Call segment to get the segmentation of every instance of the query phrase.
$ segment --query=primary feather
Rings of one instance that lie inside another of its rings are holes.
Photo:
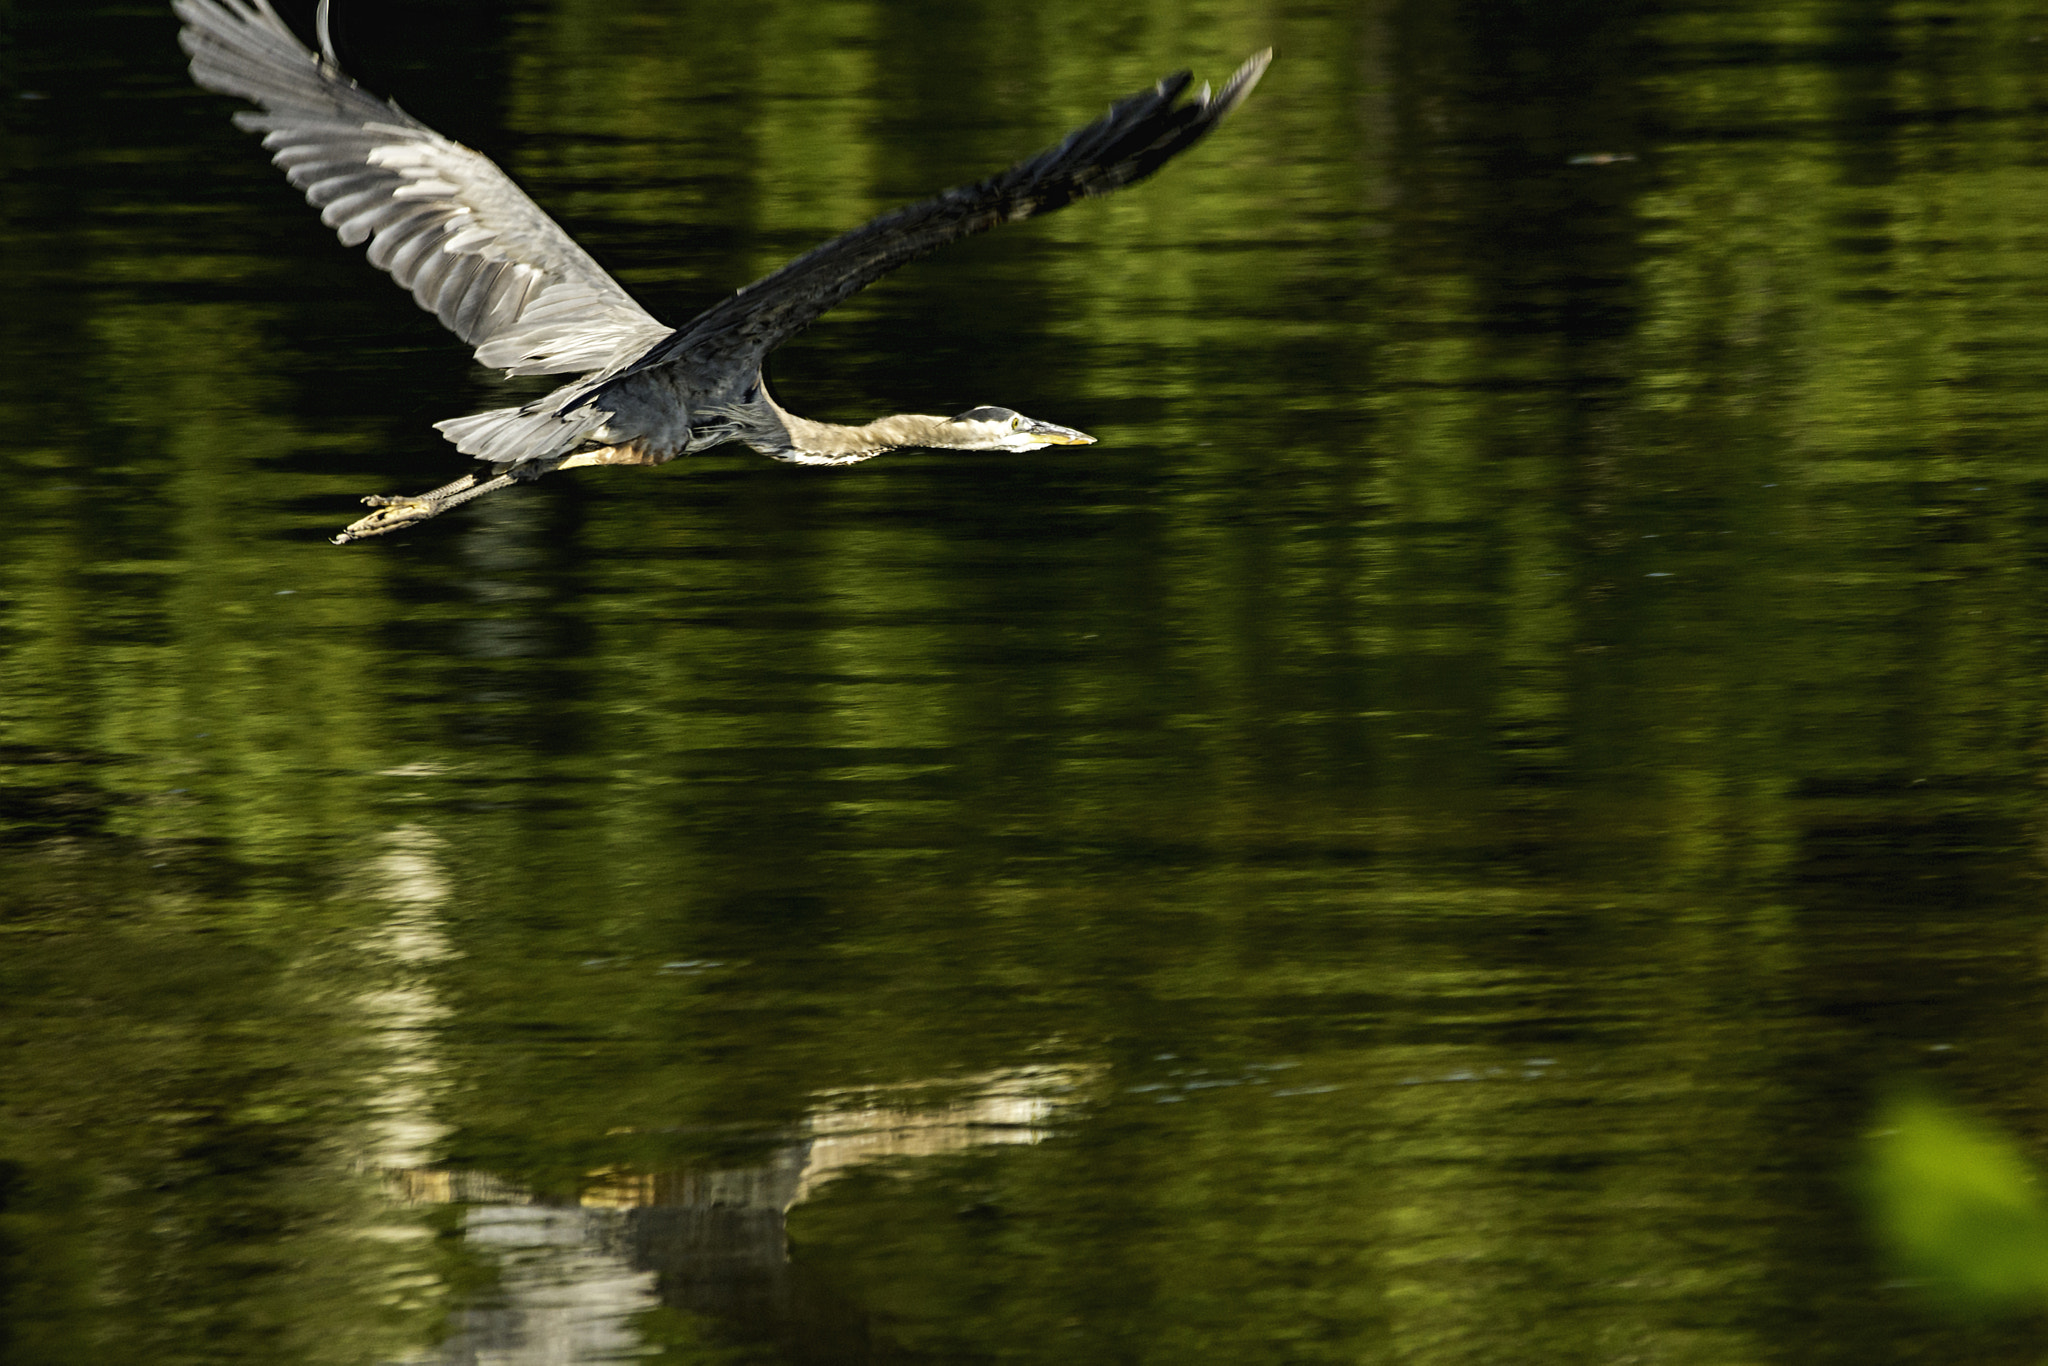
[[[330,59],[306,49],[266,0],[174,0],[194,81],[208,89],[248,99],[262,111],[235,115],[237,126],[264,134],[263,145],[346,246],[370,242],[368,257],[475,350],[479,362],[518,374],[581,372],[601,368],[627,352],[641,352],[670,330],[651,316],[489,159],[441,136],[400,109],[361,90]]]

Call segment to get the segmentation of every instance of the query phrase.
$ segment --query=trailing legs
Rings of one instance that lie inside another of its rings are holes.
[[[351,524],[330,540],[337,545],[387,533],[428,519],[472,499],[519,481],[515,474],[504,474],[479,482],[476,474],[472,473],[423,494],[406,497],[371,495],[361,501],[376,510]]]

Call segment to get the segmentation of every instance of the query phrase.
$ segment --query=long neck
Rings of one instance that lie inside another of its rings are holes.
[[[947,447],[959,444],[960,430],[942,417],[917,414],[900,414],[881,418],[861,426],[844,426],[802,418],[777,408],[793,457],[809,463],[853,463],[893,449],[916,447]]]
[[[858,426],[845,426],[799,417],[780,406],[757,377],[753,390],[742,403],[715,410],[731,424],[714,427],[707,434],[706,446],[735,439],[772,458],[806,464],[853,464],[889,450],[910,447],[964,447],[969,433],[948,419],[931,415],[899,414]]]

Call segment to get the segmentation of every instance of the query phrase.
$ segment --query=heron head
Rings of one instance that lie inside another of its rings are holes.
[[[1096,438],[1077,430],[1029,418],[1007,408],[981,405],[948,419],[946,425],[958,439],[957,448],[1015,451],[1033,451],[1052,445],[1075,445],[1092,444]]]

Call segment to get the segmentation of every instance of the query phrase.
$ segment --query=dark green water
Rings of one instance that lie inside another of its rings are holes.
[[[342,48],[367,83],[504,163],[654,310],[674,320],[867,214],[1005,164],[1178,65],[1215,79],[1268,42],[1280,57],[1236,120],[1144,188],[950,249],[857,298],[774,362],[785,403],[833,420],[999,403],[1096,433],[1099,446],[1025,456],[905,453],[845,471],[778,466],[734,447],[667,468],[560,474],[388,540],[328,547],[359,494],[423,489],[463,469],[428,426],[508,392],[318,223],[214,98],[186,82],[167,9],[148,0],[0,3],[0,1212],[0,1360],[12,1363],[1040,1362],[1045,1363],[2034,1363],[2041,1326],[1952,1326],[1871,1254],[1847,1175],[1878,1084],[1921,1073],[2044,1149],[2043,724],[2048,618],[2048,4],[2000,0],[1401,4],[590,0],[343,5]]]

